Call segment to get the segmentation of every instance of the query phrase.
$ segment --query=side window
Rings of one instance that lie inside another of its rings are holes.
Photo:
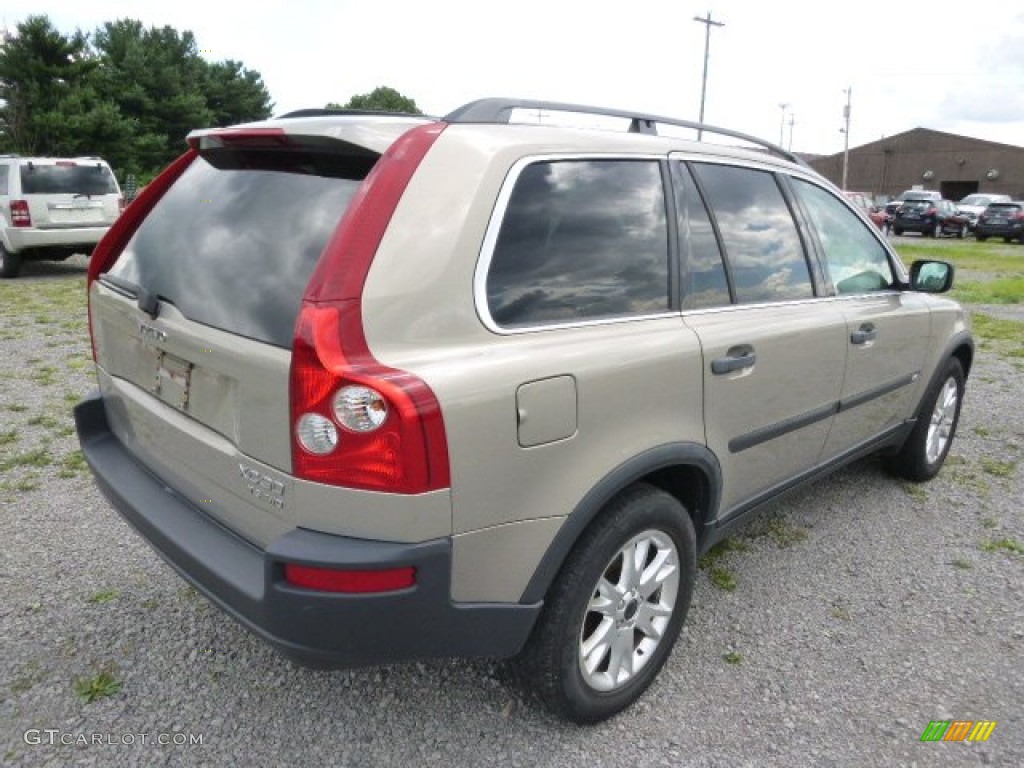
[[[499,326],[516,327],[658,313],[669,310],[668,239],[664,190],[658,161],[608,160],[570,160],[534,163],[524,168],[516,181],[497,238],[485,285],[490,313]]]
[[[8,195],[8,165],[0,165],[0,195]]]
[[[862,293],[889,289],[893,285],[894,277],[886,250],[863,222],[839,200],[822,188],[802,180],[793,179],[793,187],[808,211],[823,248],[828,271],[838,294]]]
[[[709,216],[688,168],[682,163],[674,163],[679,236],[684,278],[682,305],[684,309],[692,309],[728,305],[731,301],[727,279],[718,243]]]
[[[695,163],[693,167],[717,222],[733,278],[737,301],[749,303],[812,298],[813,287],[802,244],[792,215],[772,173],[730,166]]]

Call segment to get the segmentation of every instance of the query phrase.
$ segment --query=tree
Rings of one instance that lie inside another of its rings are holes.
[[[241,62],[228,60],[207,65],[203,87],[208,109],[213,113],[213,126],[223,126],[270,117],[272,110],[270,96],[258,72],[246,69]]]
[[[333,103],[326,104],[328,109],[336,108],[396,112],[415,114],[423,114],[417,106],[414,100],[401,94],[393,88],[386,86],[379,86],[370,93],[352,96],[348,103],[344,105]]]

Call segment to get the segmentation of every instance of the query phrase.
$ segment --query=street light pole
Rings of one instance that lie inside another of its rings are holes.
[[[779,106],[781,111],[780,128],[780,133],[779,146],[784,147],[784,133],[786,112],[789,106],[789,103],[780,103]]]
[[[699,117],[699,123],[703,124],[704,120],[704,113],[709,55],[710,31],[712,26],[725,27],[724,23],[713,21],[711,17],[711,12],[708,10],[706,18],[694,17],[693,20],[705,25],[705,45],[701,95]],[[702,128],[698,128],[698,141],[702,140]]]
[[[843,159],[842,182],[841,189],[847,190],[848,166],[849,144],[849,133],[851,109],[852,86],[848,86],[844,91],[846,93],[847,99],[843,112],[844,122],[844,128],[840,130],[844,133],[844,150]]]

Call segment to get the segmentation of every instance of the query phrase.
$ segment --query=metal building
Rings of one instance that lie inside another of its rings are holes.
[[[994,142],[922,128],[917,128],[879,140],[849,149],[847,189],[870,193],[876,198],[890,198],[907,189],[918,188],[941,191],[943,197],[956,201],[973,192],[1007,193],[1015,199],[1024,199],[1024,147]],[[841,153],[812,159],[809,164],[837,185],[841,183],[843,158]]]

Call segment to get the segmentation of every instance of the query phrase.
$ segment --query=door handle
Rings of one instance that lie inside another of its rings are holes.
[[[756,357],[753,347],[749,345],[739,345],[729,349],[724,357],[713,360],[711,364],[712,373],[716,375],[724,375],[735,371],[753,367],[756,361]]]
[[[867,342],[874,341],[877,337],[877,331],[875,327],[872,323],[865,323],[856,331],[852,333],[850,337],[851,343],[858,345],[866,344]]]

